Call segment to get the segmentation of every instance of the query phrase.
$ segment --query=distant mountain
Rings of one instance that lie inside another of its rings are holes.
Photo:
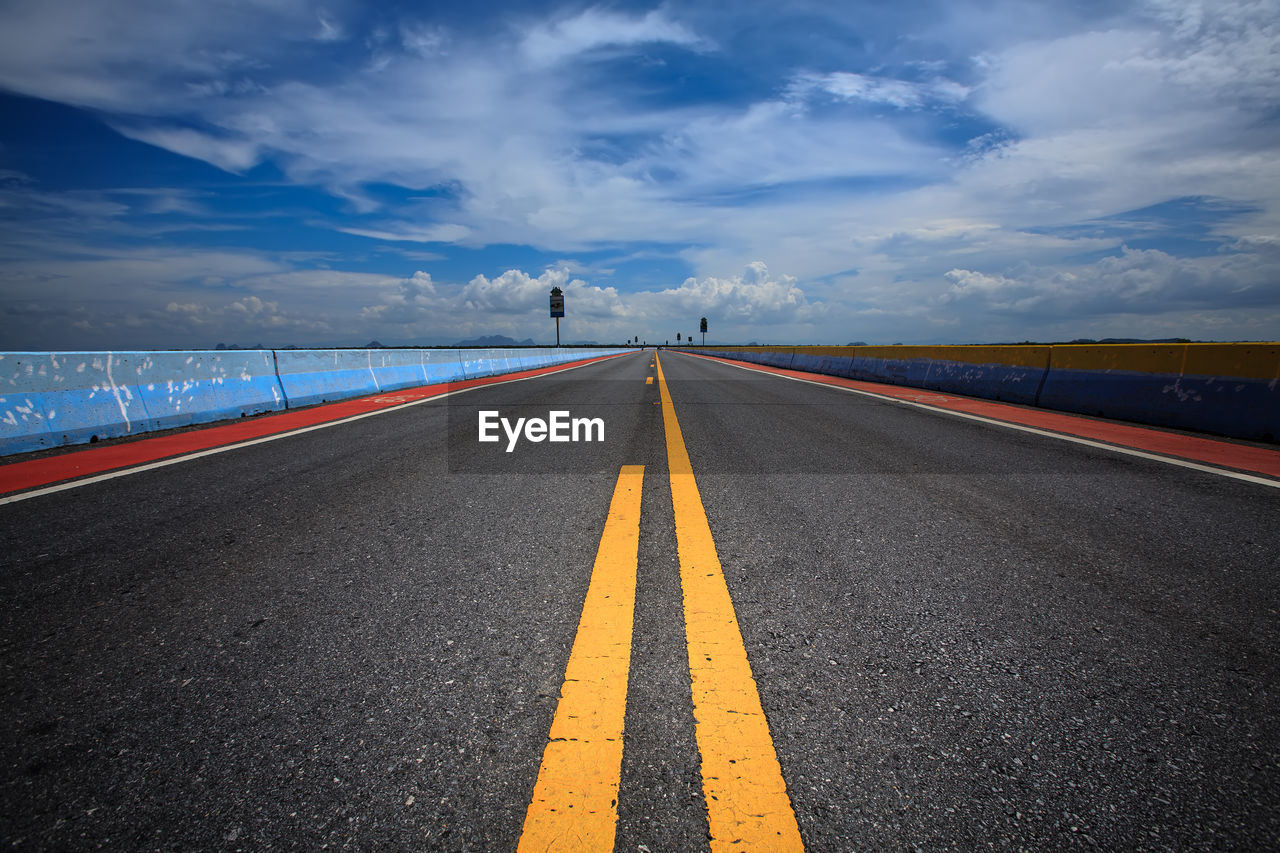
[[[535,346],[535,341],[527,338],[522,341],[518,341],[502,335],[490,335],[461,341],[452,345],[456,347],[501,347],[524,346]]]
[[[1014,345],[1041,345],[1082,344],[1177,344],[1193,343],[1190,339],[1182,338],[1148,339],[1128,338],[1106,338],[1099,340],[1088,338],[1078,338],[1067,342],[1057,341],[1032,341],[1026,340],[1018,342],[988,344],[997,346]]]
[[[1167,344],[1190,343],[1190,339],[1180,338],[1150,339],[1122,338],[1104,338],[1099,342],[1104,344],[1111,343],[1137,343],[1160,344]]]

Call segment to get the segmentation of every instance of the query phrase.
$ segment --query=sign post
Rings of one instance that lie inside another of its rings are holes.
[[[559,319],[565,316],[564,301],[563,291],[558,287],[552,287],[550,294],[550,316],[556,320],[556,343],[557,349],[560,345],[560,340]]]

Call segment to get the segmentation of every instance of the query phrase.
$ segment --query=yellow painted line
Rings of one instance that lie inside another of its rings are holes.
[[[713,851],[732,850],[802,851],[803,844],[781,772],[701,498],[659,359],[657,369],[664,422],[681,578],[697,740]]]
[[[646,377],[645,384],[648,385],[652,385],[653,383],[654,379],[651,375],[650,377]]]
[[[517,850],[521,851],[612,851],[614,846],[636,582],[643,465],[622,466],[611,502],[551,730]]]

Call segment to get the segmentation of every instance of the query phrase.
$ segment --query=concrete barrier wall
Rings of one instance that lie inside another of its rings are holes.
[[[1159,346],[1134,345],[1054,347],[1050,367],[1039,402],[1049,408],[1264,441],[1280,441],[1280,344],[1191,344]]]
[[[533,368],[533,362],[527,367],[522,366],[521,357],[513,350],[460,350],[459,354],[464,378],[473,379]],[[537,360],[537,366],[549,366],[550,362],[536,356],[532,359]]]
[[[1120,344],[1033,346],[693,347],[688,351],[861,380],[915,387],[1156,425],[1202,431],[1251,440],[1280,441],[1280,343],[1225,344]]]
[[[498,350],[282,350],[166,352],[0,352],[0,456],[317,404],[392,390],[457,381],[555,365],[627,351],[620,349],[544,349]]]
[[[1050,347],[1046,346],[986,346],[964,347],[923,346],[864,347],[737,347],[703,351],[768,365],[869,381],[979,396],[1004,401],[1032,404],[1048,369]]]
[[[614,349],[586,350],[546,349],[341,350],[297,350],[276,352],[277,367],[284,394],[290,407],[311,405],[386,391],[431,384],[440,384],[550,366],[625,351]]]
[[[235,352],[126,352],[0,353],[0,454],[8,454],[282,409],[286,404],[277,379],[271,351],[239,351]]]
[[[276,352],[278,375],[289,407],[294,408],[377,393],[382,390],[373,366],[372,350],[291,350]]]

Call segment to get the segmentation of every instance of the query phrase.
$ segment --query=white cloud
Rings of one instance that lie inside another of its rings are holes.
[[[278,308],[277,303],[264,302],[256,296],[250,296],[231,302],[228,308],[233,312],[248,317],[256,316],[266,313],[274,313]]]
[[[45,0],[39,3],[7,3],[0,13],[0,87],[42,98],[132,115],[186,114],[192,107],[190,85],[212,85],[211,94],[217,94],[216,82],[230,75],[242,79],[247,71],[267,69],[275,59],[296,51],[295,33],[324,32],[308,0],[245,0],[241,2],[212,4],[196,0],[170,0],[160,5],[140,0],[101,3],[82,0]],[[347,0],[335,0],[330,7],[347,6]]]
[[[402,24],[400,30],[401,45],[409,52],[421,57],[427,58],[447,54],[450,39],[448,33],[444,28],[437,26]]]
[[[323,12],[321,12],[316,15],[319,29],[315,37],[318,41],[325,42],[333,42],[340,41],[346,38],[346,34],[340,23],[336,22]]]
[[[1178,258],[1157,250],[1124,249],[1119,255],[1106,257],[1088,265],[1050,268],[1026,266],[1003,275],[956,268],[945,274],[952,286],[936,298],[938,303],[1000,313],[1045,314],[1059,320],[1068,317],[1089,318],[1140,311],[1154,302],[1168,309],[1208,311],[1239,309],[1251,306],[1280,310],[1280,283],[1275,280],[1271,266],[1258,255],[1234,253],[1195,258]]]
[[[942,148],[912,139],[895,126],[867,117],[839,116],[819,119],[797,112],[792,103],[780,100],[755,103],[744,110],[696,117],[670,132],[656,149],[649,167],[679,171],[682,193],[733,193],[758,187],[836,179],[904,175],[941,177]],[[727,209],[735,206],[731,196],[721,203]]]
[[[1274,103],[1280,84],[1280,60],[1275,49],[1280,37],[1280,11],[1274,2],[1251,0],[1218,0],[1210,5],[1182,0],[1153,0],[1148,5],[1156,18],[1174,27],[1165,46],[1125,59],[1126,66],[1147,70],[1188,89],[1218,95],[1225,93]]]
[[[783,324],[812,321],[818,314],[819,308],[809,303],[794,277],[787,275],[772,275],[764,262],[759,260],[748,263],[742,273],[728,278],[711,276],[686,279],[678,288],[665,290],[649,295],[652,301],[664,304],[668,311],[682,314],[711,312],[730,326],[748,328],[755,324],[776,322]]]
[[[401,223],[395,224],[388,230],[342,227],[337,230],[350,234],[382,240],[424,242],[463,242],[471,233],[471,229],[458,224],[446,223],[415,227]]]
[[[1242,236],[1232,244],[1232,248],[1241,251],[1248,251],[1276,255],[1280,255],[1280,235],[1247,234]]]
[[[490,312],[497,314],[527,312],[535,309],[545,300],[552,287],[568,285],[568,272],[562,269],[547,271],[536,279],[519,270],[509,270],[492,280],[483,275],[477,275],[463,288],[460,299],[461,306],[465,311]]]
[[[944,78],[936,78],[923,83],[899,79],[872,76],[849,72],[832,72],[825,74],[806,73],[795,76],[788,87],[788,92],[793,98],[808,99],[818,92],[846,101],[862,101],[887,105],[903,109],[922,107],[931,102],[956,103],[968,96],[970,88]]]
[[[547,311],[550,291],[554,287],[560,287],[564,293],[567,306],[572,306],[574,317],[586,317],[595,320],[610,320],[621,316],[627,312],[615,288],[590,285],[581,279],[571,278],[569,270],[561,267],[546,270],[536,278],[520,270],[508,270],[498,277],[491,279],[483,275],[476,276],[462,288],[457,300],[458,313],[479,319],[509,315],[534,316]]]
[[[207,305],[196,302],[181,303],[170,301],[166,307],[166,312],[171,315],[192,326],[204,326],[208,321],[212,313]]]
[[[641,16],[633,16],[592,7],[573,16],[546,24],[536,25],[523,37],[522,50],[535,64],[551,64],[605,47],[627,47],[645,44],[667,43],[687,47],[698,47],[703,41],[679,23],[672,20],[662,10],[653,10]]]
[[[958,268],[947,271],[946,278],[953,282],[953,286],[939,301],[949,301],[953,298],[963,298],[975,294],[987,297],[1018,286],[1017,282],[1000,275],[995,276]]]
[[[250,169],[260,161],[259,145],[249,140],[225,138],[187,128],[156,126],[132,126],[122,123],[114,123],[115,129],[125,136],[189,157],[210,163],[228,172],[238,173]]]
[[[474,334],[506,334],[517,338],[532,337],[545,341],[554,328],[546,321],[550,289],[559,287],[564,291],[567,316],[562,322],[569,339],[588,338],[604,342],[625,340],[637,335],[649,340],[674,339],[675,331],[690,332],[701,316],[708,316],[721,340],[760,333],[760,323],[768,323],[771,330],[812,330],[812,324],[821,316],[822,306],[809,302],[793,277],[772,274],[763,262],[755,261],[736,276],[689,278],[677,287],[621,294],[615,287],[598,285],[573,277],[565,267],[551,268],[536,276],[515,268],[492,278],[480,274],[462,286],[438,284],[423,272],[377,292],[378,301],[360,306],[361,318],[394,326],[399,335],[413,334],[447,341]]]

